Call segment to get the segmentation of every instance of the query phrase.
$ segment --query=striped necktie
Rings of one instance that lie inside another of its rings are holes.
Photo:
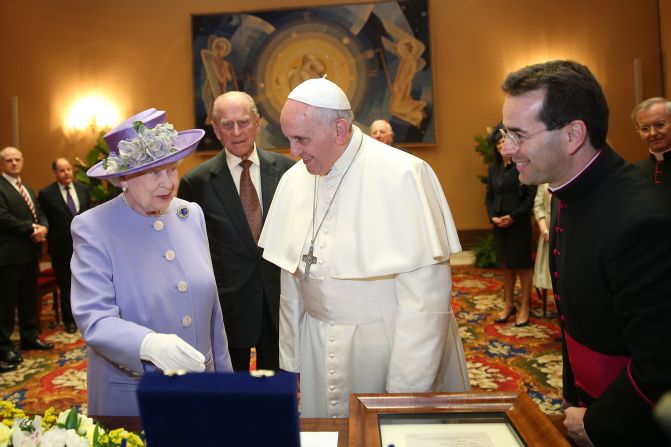
[[[30,210],[33,218],[33,223],[38,223],[37,214],[34,205],[20,179],[18,179],[16,183],[18,189],[23,198]]]

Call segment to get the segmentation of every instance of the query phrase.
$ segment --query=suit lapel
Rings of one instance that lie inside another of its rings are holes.
[[[281,175],[280,171],[270,153],[262,149],[257,148],[260,161],[261,185],[262,190],[263,212],[263,219],[264,221],[271,204],[271,202]]]
[[[0,187],[2,187],[5,191],[5,192],[8,196],[8,198],[12,197],[13,198],[14,197],[12,191],[11,193],[12,189],[17,195],[19,197],[23,200],[20,194],[13,186],[8,180],[6,180],[4,176],[0,175]]]
[[[51,184],[48,188],[48,193],[51,197],[50,199],[52,203],[56,204],[61,210],[63,212],[70,216],[72,215],[68,207],[66,202],[61,193],[60,188],[57,182]]]
[[[11,203],[7,203],[8,208],[22,205],[28,208],[24,201],[22,196],[4,176],[0,175],[0,185],[5,191],[5,195],[8,201],[11,201]]]
[[[223,150],[216,155],[217,161],[210,171],[211,175],[212,187],[215,193],[221,201],[222,206],[226,211],[245,244],[257,251],[256,243],[253,238],[234,182],[226,161],[226,156]]]
[[[13,184],[8,181],[4,176],[0,175],[0,180],[2,180],[3,184],[8,195],[8,199],[11,199],[13,203],[12,205],[14,208],[19,207],[23,210],[27,210],[32,220],[32,214],[28,205],[24,199],[21,193],[15,188]],[[31,191],[26,186],[26,190],[33,202],[34,207],[36,202]]]
[[[79,204],[79,213],[85,212],[88,208],[89,199],[85,192],[85,187],[73,181],[74,188],[78,198]]]

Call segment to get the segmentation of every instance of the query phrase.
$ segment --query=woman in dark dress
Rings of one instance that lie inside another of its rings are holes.
[[[489,218],[494,226],[494,237],[497,265],[503,269],[504,285],[504,308],[494,322],[505,323],[510,316],[517,313],[517,317],[514,326],[519,327],[526,326],[529,320],[532,277],[532,237],[530,216],[533,205],[537,187],[520,184],[518,169],[510,158],[500,155],[504,140],[500,132],[502,125],[498,124],[489,136],[489,143],[496,148],[494,152],[495,160],[489,167],[487,188],[485,201]],[[513,300],[516,275],[519,275],[521,287],[520,295],[521,299],[519,314]]]

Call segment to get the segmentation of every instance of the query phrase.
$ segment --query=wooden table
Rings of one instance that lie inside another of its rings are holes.
[[[312,432],[338,432],[338,447],[348,447],[349,441],[349,420],[344,418],[323,419],[319,418],[300,418],[301,431]],[[90,416],[100,422],[103,427],[110,429],[122,427],[128,430],[138,432],[142,431],[142,425],[139,417],[107,416]],[[566,437],[566,431],[563,425],[564,415],[548,415],[548,418],[562,434]]]

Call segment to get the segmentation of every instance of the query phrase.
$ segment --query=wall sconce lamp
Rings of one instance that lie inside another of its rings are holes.
[[[120,114],[116,106],[108,99],[104,97],[95,95],[90,95],[81,98],[70,108],[63,124],[64,132],[68,137],[79,135],[88,131],[94,136],[99,132],[110,128],[118,123]]]

